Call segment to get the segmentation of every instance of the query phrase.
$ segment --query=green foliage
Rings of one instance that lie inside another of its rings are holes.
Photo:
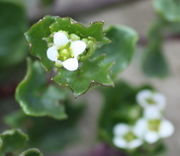
[[[154,3],[155,10],[161,15],[159,16],[161,16],[168,21],[173,22],[179,22],[180,20],[180,1],[178,0],[155,0]]]
[[[53,152],[57,151],[62,150],[67,146],[65,145],[71,144],[79,139],[79,133],[77,128],[77,124],[84,110],[84,105],[80,104],[71,105],[69,101],[64,104],[66,105],[68,118],[62,121],[51,119],[53,118],[43,117],[39,118],[26,116],[23,112],[19,111],[11,114],[9,115],[5,118],[5,122],[10,126],[16,128],[16,127],[20,127],[24,129],[27,133],[28,134],[30,139],[29,146],[33,147],[37,147],[41,149],[46,152]]]
[[[41,58],[41,62],[47,70],[48,68],[49,70],[53,68],[53,62],[49,61],[49,60],[46,55],[46,51],[48,47],[47,42],[44,40],[43,39],[48,37],[51,33],[49,28],[52,23],[55,22],[55,17],[45,16],[47,17],[45,17],[37,23],[32,26],[29,31],[25,33],[25,36],[31,49],[31,51],[30,51],[32,55],[38,57],[40,60]]]
[[[137,34],[132,30],[128,28],[120,27],[111,27],[107,32],[107,37],[105,35],[102,22],[96,22],[86,27],[78,23],[70,18],[63,18],[46,16],[41,20],[37,23],[33,25],[25,35],[31,49],[31,54],[39,58],[46,69],[52,71],[55,67],[54,62],[50,61],[47,57],[46,53],[48,46],[48,42],[52,40],[52,35],[53,33],[61,30],[69,33],[78,35],[82,38],[88,38],[90,37],[94,39],[93,47],[91,51],[97,49],[103,45],[108,43],[108,36],[112,41],[110,44],[99,49],[96,53],[101,56],[93,55],[95,57],[89,58],[91,56],[87,54],[87,58],[82,56],[81,62],[82,61],[78,70],[72,72],[62,68],[56,68],[56,73],[54,79],[59,85],[71,88],[75,96],[79,96],[88,90],[92,86],[100,84],[101,85],[110,86],[114,85],[111,79],[111,67],[114,62],[113,70],[113,75],[116,75],[124,69],[129,64],[131,59],[133,55],[133,51],[137,40]],[[103,57],[100,55],[106,55],[108,56]]]
[[[3,156],[8,153],[12,153],[18,150],[23,148],[28,139],[28,136],[20,130],[18,129],[13,129],[11,130],[7,130],[4,132],[0,134],[0,141],[1,139],[0,148],[0,156]]]
[[[38,149],[32,148],[33,149],[29,149],[20,154],[20,156],[43,156],[43,155]]]
[[[95,22],[90,25],[87,27],[86,27],[70,18],[58,18],[57,16],[56,20],[50,27],[51,32],[56,32],[60,30],[66,31],[70,33],[74,33],[79,36],[83,38],[87,38],[90,37],[94,38],[101,43],[101,42],[105,42],[106,43],[108,41],[103,31],[103,27],[104,23],[102,22]]]
[[[160,15],[158,19],[155,21],[153,26],[151,27],[148,38],[149,42],[147,47],[145,51],[145,54],[143,58],[143,65],[142,63],[144,73],[148,76],[151,77],[156,77],[163,78],[169,75],[169,67],[166,59],[163,53],[163,46],[164,36],[169,35],[170,33],[174,34],[180,32],[179,25],[180,27],[180,1],[178,0],[154,0],[154,8],[159,15]]]
[[[51,116],[57,119],[62,119],[66,118],[66,115],[64,111],[64,107],[63,103],[60,103],[60,100],[64,100],[66,97],[66,92],[52,84],[48,84],[47,78],[44,70],[39,62],[36,62],[32,63],[29,59],[28,64],[28,70],[26,75],[24,79],[19,85],[16,90],[16,98],[25,113],[29,115],[36,116],[47,116],[45,115]]]
[[[111,79],[109,73],[108,75],[109,70],[112,65],[112,63],[106,63],[106,64],[102,61],[100,61],[104,59],[104,56],[101,56],[94,59],[87,60],[81,67],[80,70],[74,71],[76,72],[71,72],[66,70],[59,72],[58,73],[55,77],[54,79],[58,84],[62,86],[66,86],[71,88],[75,96],[78,96],[86,92],[91,86],[99,84],[102,85],[109,86],[113,86],[113,82]]]
[[[142,69],[145,74],[150,77],[154,77],[163,78],[169,75],[169,67],[163,52],[163,38],[164,30],[167,24],[164,20],[160,20],[160,19],[154,23],[149,32],[148,37],[149,41],[147,47],[143,56]]]
[[[14,65],[19,63],[24,57],[26,53],[25,52],[25,42],[23,36],[27,23],[25,16],[25,10],[20,5],[13,3],[2,1],[0,1],[0,35],[0,70]]]
[[[39,150],[31,147],[37,147],[48,153],[51,153],[62,150],[69,144],[79,139],[79,135],[77,126],[84,109],[84,105],[76,103],[70,100],[68,92],[63,88],[58,86],[70,88],[76,97],[83,94],[90,88],[97,85],[110,86],[114,86],[113,78],[115,79],[129,64],[132,58],[138,38],[137,32],[127,27],[119,26],[111,26],[105,31],[103,30],[104,22],[95,22],[86,27],[70,18],[63,18],[50,16],[46,16],[34,25],[25,33],[25,37],[31,50],[31,55],[39,59],[38,61],[33,61],[29,59],[27,73],[25,77],[16,89],[16,99],[23,111],[18,111],[9,115],[5,118],[5,122],[12,128],[21,128],[28,133],[29,137],[19,129],[8,130],[0,134],[0,156],[9,155],[18,156],[44,156]],[[2,71],[0,75],[0,80],[6,81],[7,78],[15,74],[20,75],[17,71],[22,69],[13,70],[24,58],[26,49],[23,34],[27,25],[25,9],[20,4],[24,0],[0,0],[0,71]],[[142,108],[136,104],[136,95],[139,90],[146,88],[153,89],[149,86],[133,87],[124,82],[118,82],[114,88],[107,88],[102,90],[104,101],[98,124],[98,138],[113,147],[112,140],[113,135],[112,130],[114,125],[120,122],[124,123],[133,124],[142,116]],[[180,32],[179,26],[180,24],[180,0],[156,0],[154,4],[156,11],[160,14],[160,18],[150,30],[148,38],[149,42],[143,60],[143,70],[145,74],[151,77],[164,77],[168,75],[169,69],[165,58],[162,51],[163,37],[165,33],[174,32]],[[86,44],[87,50],[83,56],[79,56],[79,69],[72,72],[56,66],[54,62],[48,59],[47,54],[47,50],[52,44],[53,34],[59,31],[64,31],[69,35],[78,35]],[[165,148],[162,142],[151,145],[144,144],[142,147],[127,155],[138,156],[155,156],[161,154]],[[42,3],[48,6],[54,2],[54,0],[41,0]],[[30,149],[22,152],[30,137],[29,143]],[[1,110],[6,104],[12,102],[9,98],[6,103],[1,101],[2,105]]]
[[[161,48],[159,47],[154,46],[156,47],[151,46],[153,47],[149,47],[145,53],[143,60],[143,71],[147,76],[152,77],[156,77],[163,78],[167,76],[168,74],[169,76],[169,68],[165,57]]]
[[[106,56],[104,60],[105,63],[114,63],[112,67],[112,75],[115,76],[125,69],[129,64],[133,56],[133,52],[134,52],[138,37],[137,33],[133,30],[127,27],[119,26],[112,26],[106,31],[106,35],[111,41],[111,43],[103,46],[99,49],[97,50],[96,54],[105,54]]]
[[[74,33],[80,36],[85,38],[90,36],[95,38],[95,39],[101,43],[102,40],[103,42],[107,39],[104,37],[103,28],[103,23],[101,22],[93,23],[91,26],[87,27],[84,26],[76,22],[70,18],[63,18],[57,17],[47,16],[45,17],[37,23],[33,25],[25,35],[30,47],[31,47],[31,54],[41,59],[42,63],[46,69],[50,70],[54,67],[54,63],[47,58],[46,53],[48,47],[46,39],[50,37],[51,34],[60,30],[62,30],[66,31],[70,33]]]

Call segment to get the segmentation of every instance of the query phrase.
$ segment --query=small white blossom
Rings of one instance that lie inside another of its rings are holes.
[[[114,128],[113,133],[114,135],[113,142],[115,146],[120,148],[127,149],[133,149],[139,147],[141,144],[142,146],[142,140],[138,137],[134,131],[134,130],[131,126],[124,124],[117,124]]]
[[[134,129],[136,134],[140,137],[143,137],[146,142],[149,143],[154,143],[158,141],[159,139],[164,138],[171,136],[174,132],[174,127],[171,122],[165,119],[157,118],[151,119],[145,118],[141,118],[143,119],[139,119],[136,124]]]
[[[78,56],[82,54],[86,50],[87,46],[85,42],[81,40],[77,40],[75,41],[70,39],[67,33],[63,31],[58,31],[60,32],[56,32],[53,37],[53,45],[47,49],[47,55],[48,59],[54,62],[58,66],[62,66],[66,69],[70,71],[74,71],[77,70],[79,65],[78,60]],[[61,59],[62,58],[64,59]]]
[[[165,96],[160,93],[149,90],[143,90],[139,92],[136,97],[138,104],[139,104],[143,107],[145,108],[150,107],[155,107],[160,110],[163,110],[165,106],[166,102]]]

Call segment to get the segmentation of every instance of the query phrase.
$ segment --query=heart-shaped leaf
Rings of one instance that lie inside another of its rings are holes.
[[[59,88],[54,85],[49,85],[47,82],[47,78],[46,74],[44,70],[39,62],[36,62],[32,63],[29,59],[28,66],[28,70],[26,75],[24,79],[19,85],[16,90],[16,99],[19,103],[25,113],[29,115],[36,116],[49,116],[53,117],[57,119],[62,119],[66,118],[66,115],[64,111],[64,104],[59,101],[65,99],[66,95],[65,91]]]
[[[106,56],[104,60],[105,63],[110,63],[114,62],[114,64],[112,67],[112,72],[113,76],[115,76],[125,69],[129,64],[133,56],[133,52],[134,52],[138,37],[137,33],[133,30],[127,27],[119,26],[113,26],[109,28],[106,33],[107,37],[111,40],[111,43],[103,46],[99,49],[97,50],[95,54],[97,55],[100,54],[106,54]]]
[[[106,86],[113,86],[113,81],[111,80],[110,73],[110,68],[112,65],[112,63],[105,63],[103,62],[104,58],[104,56],[100,56],[100,57],[92,59],[90,59],[83,63],[79,70],[72,72],[65,70],[60,70],[54,78],[55,81],[61,86],[65,86],[71,88],[75,96],[78,96],[86,92],[92,85],[96,85],[98,84]]]

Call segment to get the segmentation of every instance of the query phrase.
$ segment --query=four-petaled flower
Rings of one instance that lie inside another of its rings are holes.
[[[70,71],[74,71],[78,69],[79,65],[78,60],[80,55],[86,51],[87,47],[87,45],[85,41],[80,39],[80,37],[74,34],[70,34],[70,35],[64,31],[59,31],[53,34],[53,42],[52,46],[49,47],[47,51],[47,55],[48,59],[56,63],[54,64],[59,67],[63,66],[65,68]]]
[[[155,107],[160,110],[163,110],[165,106],[166,102],[165,96],[160,93],[152,91],[153,90],[143,90],[139,92],[136,97],[138,104],[139,104],[144,108],[151,107]]]
[[[144,118],[139,119],[136,124],[134,130],[135,128],[135,131],[138,136],[143,138],[146,142],[151,144],[157,142],[159,139],[168,137],[172,135],[174,131],[174,128],[171,122],[163,118],[148,118],[144,117]]]
[[[135,132],[133,128],[133,127],[130,126],[126,124],[120,123],[122,124],[119,124],[115,125],[113,132],[114,134],[113,142],[115,146],[121,148],[126,149],[130,149],[128,150],[134,149],[138,147],[143,143],[141,138],[139,138],[139,137]]]

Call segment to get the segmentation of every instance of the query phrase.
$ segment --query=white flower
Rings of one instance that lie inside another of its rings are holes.
[[[142,146],[142,141],[135,133],[133,129],[133,128],[128,125],[124,124],[117,124],[114,128],[113,132],[114,136],[113,141],[114,145],[120,148],[129,149],[133,149],[139,147],[141,144]]]
[[[78,60],[78,56],[82,54],[86,50],[87,46],[85,42],[81,40],[72,41],[68,38],[68,34],[67,33],[63,31],[58,31],[60,32],[56,32],[53,37],[53,45],[47,49],[47,55],[48,59],[54,62],[55,62],[55,64],[59,66],[63,66],[66,69],[70,71],[74,71],[77,70],[79,65]]]
[[[136,97],[138,104],[139,104],[143,107],[145,108],[150,107],[155,107],[160,110],[164,109],[166,101],[165,96],[160,93],[151,91],[152,90],[143,90],[139,92]]]
[[[174,132],[174,127],[171,122],[165,119],[158,118],[154,119],[142,118],[143,119],[139,119],[136,124],[134,130],[136,134],[140,137],[143,137],[146,142],[149,143],[154,143],[158,141],[159,139],[164,138],[171,136]]]

